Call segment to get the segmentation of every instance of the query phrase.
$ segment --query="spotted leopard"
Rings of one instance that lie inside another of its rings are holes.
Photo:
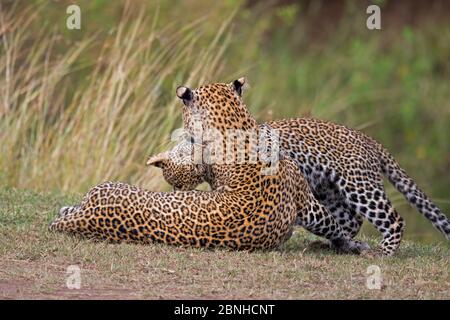
[[[348,237],[326,209],[320,205],[313,195],[305,179],[300,173],[291,159],[281,156],[278,162],[277,170],[270,175],[263,173],[273,164],[263,161],[247,161],[237,164],[212,164],[207,167],[209,176],[213,177],[215,190],[210,192],[196,191],[153,192],[120,182],[106,182],[92,188],[78,205],[61,209],[59,215],[49,226],[50,230],[116,242],[133,242],[142,243],[161,242],[169,244],[196,247],[222,247],[247,250],[276,248],[290,237],[295,219],[300,216],[305,228],[328,239],[339,249],[350,252],[358,252],[363,249],[364,245]],[[177,89],[177,94],[190,109],[184,109],[183,117],[187,130],[195,134],[195,126],[191,126],[192,115],[201,109],[201,127],[215,127],[224,133],[227,129],[251,130],[258,133],[264,130],[247,111],[239,91],[234,84],[210,84],[191,91],[184,87]],[[219,112],[226,117],[226,121],[218,121],[215,115]],[[224,113],[223,104],[229,106]],[[249,143],[245,148],[253,148]],[[272,143],[269,138],[268,145]]]
[[[302,118],[271,121],[266,124],[277,131],[280,138],[281,150],[294,160],[316,197],[331,213],[338,223],[351,238],[358,234],[364,218],[374,225],[382,234],[381,250],[384,255],[393,255],[400,243],[405,225],[404,219],[398,214],[387,197],[383,184],[383,174],[405,196],[407,200],[421,212],[446,238],[450,240],[450,221],[446,216],[419,188],[400,166],[390,153],[379,143],[362,132],[333,123],[311,118]],[[204,102],[203,97],[210,95],[205,88],[189,91],[183,99],[185,105],[184,112],[189,113],[192,108],[189,104],[190,100]],[[225,113],[230,108],[222,103],[224,114],[220,111],[215,113],[216,122],[226,122],[228,118],[238,117],[249,112],[244,110],[232,115]],[[241,78],[233,83],[236,90],[241,93],[245,80]],[[196,177],[197,181],[206,181],[214,184],[214,177]],[[246,121],[246,116],[240,121]]]

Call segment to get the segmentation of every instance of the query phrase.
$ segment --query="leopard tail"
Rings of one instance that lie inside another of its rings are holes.
[[[63,231],[70,216],[76,215],[76,214],[80,212],[80,206],[67,206],[61,208],[58,213],[58,217],[54,220],[52,222],[47,228],[51,231]]]
[[[434,227],[444,234],[447,239],[450,239],[450,221],[440,208],[434,203],[431,200],[406,173],[404,169],[402,169],[398,163],[389,152],[380,146],[380,155],[382,172],[395,187],[398,191],[402,193],[409,203],[413,206],[432,223]]]

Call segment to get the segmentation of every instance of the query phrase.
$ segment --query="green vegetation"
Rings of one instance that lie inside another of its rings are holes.
[[[82,30],[68,30],[65,26],[67,1],[34,1],[2,1],[0,15],[0,186],[56,192],[83,193],[91,186],[106,180],[119,180],[137,184],[153,190],[167,189],[159,171],[145,167],[146,155],[168,148],[171,130],[181,126],[179,104],[174,95],[176,85],[184,83],[192,86],[211,81],[230,81],[245,74],[251,84],[246,93],[247,104],[260,121],[277,118],[312,115],[361,129],[383,143],[417,182],[446,213],[450,212],[450,138],[450,23],[431,9],[412,22],[397,21],[394,1],[381,1],[383,22],[381,31],[370,31],[365,28],[365,7],[350,1],[337,9],[319,1],[282,4],[276,1],[266,4],[240,0],[216,1],[183,1],[173,5],[173,1],[116,1],[92,0],[78,1],[82,12]],[[389,186],[394,204],[407,221],[407,237],[428,242],[438,242],[444,239]],[[21,222],[23,217],[18,214],[3,223]]]
[[[142,246],[125,244],[117,245],[81,240],[61,234],[51,234],[45,229],[61,205],[81,200],[77,197],[20,191],[10,188],[0,192],[0,298],[109,299],[163,298],[168,299],[187,298],[210,299],[214,298],[253,299],[261,298],[278,299],[325,299],[345,299],[352,298],[375,299],[448,299],[449,285],[450,260],[448,244],[428,245],[404,242],[394,258],[377,258],[362,256],[339,255],[328,249],[319,248],[314,243],[317,238],[303,230],[299,229],[280,251],[266,252],[232,252],[220,250],[212,251],[180,248],[163,245]],[[81,269],[81,290],[69,290],[66,286],[69,265],[78,265]],[[381,290],[371,290],[366,287],[369,265],[379,266],[381,271]],[[374,245],[374,240],[364,238]]]

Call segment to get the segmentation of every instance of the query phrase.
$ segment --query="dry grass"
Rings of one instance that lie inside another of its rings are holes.
[[[8,189],[0,192],[0,298],[35,298],[68,299],[74,298],[167,299],[189,298],[204,299],[228,298],[239,299],[305,299],[448,299],[450,290],[449,273],[450,260],[448,244],[421,245],[410,242],[403,243],[397,255],[392,258],[381,258],[341,255],[314,245],[315,237],[299,229],[281,251],[255,253],[186,249],[161,245],[142,246],[138,245],[116,245],[80,240],[68,236],[46,232],[46,227],[61,205],[76,201],[79,197],[56,196]],[[379,265],[382,273],[382,290],[369,290],[366,286],[368,265]],[[81,290],[66,289],[67,270],[68,265],[78,265],[81,269]],[[373,246],[375,241],[368,239]]]
[[[183,81],[192,86],[209,81],[208,75],[215,74],[219,71],[223,51],[227,44],[226,29],[230,20],[225,21],[210,45],[200,49],[197,43],[201,35],[198,29],[202,20],[196,20],[179,29],[167,25],[161,29],[156,28],[158,12],[148,20],[142,11],[136,18],[126,8],[116,28],[99,44],[96,36],[86,37],[70,45],[63,54],[53,48],[66,40],[44,32],[39,33],[29,26],[35,22],[37,13],[31,14],[32,10],[16,12],[0,10],[0,29],[4,31],[0,36],[0,142],[0,185],[6,185],[44,190],[57,190],[84,191],[91,186],[105,180],[122,180],[153,188],[161,180],[145,170],[145,156],[167,147],[172,130],[177,127],[180,111],[174,94],[176,83]],[[89,57],[94,52],[98,55],[96,59],[86,59],[95,63],[83,64],[83,57]],[[74,83],[80,76],[72,76],[77,72],[83,75],[81,83]],[[93,45],[97,49],[89,50]]]

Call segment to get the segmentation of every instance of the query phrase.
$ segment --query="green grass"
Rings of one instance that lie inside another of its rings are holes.
[[[80,200],[80,196],[53,195],[48,193],[37,193],[9,188],[0,190],[0,298],[48,298],[52,299],[91,298],[109,299],[114,298],[159,298],[168,299],[187,298],[210,299],[222,298],[315,299],[448,299],[450,263],[448,243],[427,245],[405,241],[394,258],[341,255],[317,245],[317,238],[299,228],[280,251],[247,253],[219,250],[213,251],[154,245],[145,246],[124,244],[116,245],[77,239],[66,235],[49,233],[46,228],[60,206],[75,203]],[[372,264],[381,268],[382,283],[381,290],[371,290],[366,287],[367,269]],[[68,265],[78,265],[81,269],[81,289],[70,290],[66,288],[67,270]],[[375,238],[365,238],[372,245],[376,244]]]

